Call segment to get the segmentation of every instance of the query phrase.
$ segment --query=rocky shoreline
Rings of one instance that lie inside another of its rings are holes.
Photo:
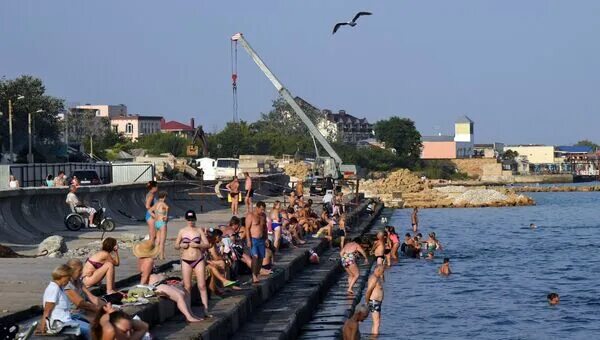
[[[389,174],[386,178],[374,180],[367,180],[362,183],[361,188],[366,197],[376,197],[382,200],[388,207],[401,208],[410,208],[414,207],[425,208],[459,208],[524,206],[535,205],[535,200],[525,195],[517,193],[515,190],[502,187],[491,188],[483,186],[475,187],[455,186],[433,187],[428,181],[419,179],[407,169],[401,169]]]

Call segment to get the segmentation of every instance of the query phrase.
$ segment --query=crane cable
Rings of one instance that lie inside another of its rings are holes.
[[[231,72],[232,84],[233,106],[233,122],[237,124],[239,120],[238,111],[237,84],[237,41],[231,40]]]

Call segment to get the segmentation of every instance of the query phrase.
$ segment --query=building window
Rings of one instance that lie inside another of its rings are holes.
[[[132,123],[128,123],[126,124],[125,133],[128,134],[133,134],[133,125]]]

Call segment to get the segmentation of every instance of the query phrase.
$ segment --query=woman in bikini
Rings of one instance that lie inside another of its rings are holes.
[[[115,293],[115,267],[119,266],[120,261],[117,243],[116,239],[108,237],[102,242],[102,247],[100,251],[92,255],[85,262],[82,271],[82,283],[88,288],[101,282],[106,276],[106,293],[109,294]]]
[[[191,296],[192,279],[192,275],[195,274],[199,291],[206,316],[208,317],[208,297],[206,283],[205,266],[205,251],[211,247],[208,241],[205,230],[195,226],[196,219],[196,215],[194,211],[188,210],[185,214],[187,225],[179,231],[175,243],[175,249],[181,250],[181,267],[185,291]]]
[[[156,194],[158,190],[157,181],[149,181],[146,186],[148,191],[145,198],[145,206],[146,210],[145,219],[148,225],[148,228],[150,240],[154,241],[156,236],[155,221],[153,217],[152,210],[153,206],[157,203]]]
[[[167,205],[165,201],[167,197],[167,191],[162,191],[158,193],[158,202],[151,208],[150,212],[154,221],[154,226],[156,230],[157,242],[160,252],[159,259],[164,260],[165,258],[165,245],[167,233],[167,226],[169,206]]]
[[[348,275],[348,286],[347,293],[354,296],[353,287],[354,285],[359,278],[360,274],[357,262],[357,258],[358,254],[362,255],[364,259],[364,263],[368,264],[367,254],[363,248],[356,241],[361,240],[357,238],[354,241],[346,243],[344,247],[340,251],[341,263]]]
[[[398,251],[400,246],[399,237],[395,231],[395,228],[392,226],[387,226],[385,227],[391,246],[391,256],[392,260],[397,261],[398,259]]]

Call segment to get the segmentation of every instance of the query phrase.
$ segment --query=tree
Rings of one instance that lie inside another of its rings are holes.
[[[385,143],[386,148],[391,148],[395,149],[400,165],[406,167],[412,168],[416,165],[420,158],[421,136],[417,130],[412,120],[395,116],[389,119],[376,122],[374,126],[375,137],[381,142]]]
[[[59,143],[60,129],[56,116],[64,110],[64,100],[45,94],[45,87],[40,79],[30,76],[22,76],[12,80],[4,78],[0,79],[0,110],[3,114],[0,118],[0,136],[2,136],[1,145],[4,150],[9,148],[8,100],[11,99],[13,106],[13,141],[15,154],[28,147],[28,114],[32,113],[32,124],[33,148],[38,150],[38,154],[54,148],[55,144]],[[16,99],[21,95],[23,99]]]
[[[189,143],[188,139],[169,133],[156,133],[142,136],[132,145],[136,148],[141,148],[147,150],[148,153],[152,155],[158,155],[164,153],[170,153],[177,157],[185,156],[187,147]]]
[[[517,151],[511,150],[510,149],[506,151],[502,154],[502,159],[505,160],[514,160],[519,154]]]
[[[589,140],[585,139],[574,144],[574,146],[586,146],[591,147],[594,152],[596,152],[600,147],[600,145],[597,144]]]

